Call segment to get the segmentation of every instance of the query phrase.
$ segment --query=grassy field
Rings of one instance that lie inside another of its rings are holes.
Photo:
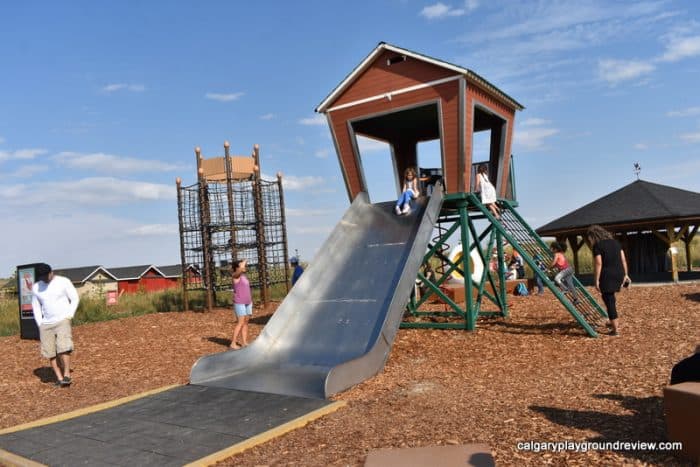
[[[74,320],[75,325],[92,322],[103,321],[125,317],[160,312],[175,312],[183,310],[182,295],[179,288],[167,291],[152,293],[142,293],[122,295],[119,300],[119,304],[114,306],[107,306],[104,297],[83,297]],[[16,297],[0,298],[0,336],[19,334],[18,305]],[[579,253],[580,272],[584,274],[593,272],[591,250],[584,244]],[[189,291],[189,309],[198,310],[203,310],[205,306],[205,297],[203,291]],[[700,267],[700,237],[696,237],[691,244],[691,254],[694,268]],[[286,287],[282,284],[276,284],[270,288],[270,296],[273,301],[281,301],[286,294]],[[681,241],[674,245],[678,248],[678,267],[681,271],[686,270],[687,259],[685,253],[685,247]],[[216,307],[231,307],[231,295],[227,292],[217,292],[216,297]],[[260,294],[258,290],[253,290],[255,304],[260,302]],[[566,254],[569,260],[573,265],[573,256],[570,249]],[[528,277],[532,277],[532,272],[528,271]],[[432,265],[436,268],[437,264]]]
[[[151,313],[178,312],[184,310],[181,290],[177,288],[160,292],[148,293],[124,294],[120,297],[117,305],[108,306],[104,297],[92,296],[82,297],[77,311],[73,321],[73,325],[117,319],[124,317],[137,316]],[[19,334],[19,319],[18,302],[16,297],[0,299],[0,336]],[[203,291],[189,291],[189,309],[202,311],[205,307],[205,296]],[[215,307],[232,307],[231,294],[227,292],[217,292]],[[270,288],[270,296],[273,301],[280,301],[286,294],[286,287],[282,284],[277,284]],[[260,294],[258,290],[253,290],[254,303],[260,303]]]

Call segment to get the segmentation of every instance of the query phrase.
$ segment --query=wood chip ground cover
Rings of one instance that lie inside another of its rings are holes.
[[[618,295],[622,326],[622,337],[588,338],[549,293],[543,296],[511,297],[511,318],[480,320],[477,332],[405,329],[399,332],[383,372],[334,398],[349,403],[343,408],[308,425],[222,462],[225,466],[294,465],[301,466],[362,465],[369,450],[386,447],[411,447],[479,442],[489,444],[498,465],[690,465],[669,452],[655,451],[530,452],[516,449],[521,441],[666,441],[662,394],[674,363],[691,354],[700,341],[700,284],[635,287]],[[74,384],[70,389],[54,389],[48,362],[40,357],[36,341],[21,340],[18,336],[0,338],[4,372],[0,389],[0,429],[173,384],[186,384],[192,364],[202,355],[227,350],[233,323],[231,311],[222,309],[207,313],[161,313],[75,327]],[[262,311],[252,321],[252,335],[258,335],[267,318]]]

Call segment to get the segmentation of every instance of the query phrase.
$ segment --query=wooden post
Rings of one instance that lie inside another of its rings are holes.
[[[464,285],[465,308],[466,316],[466,329],[471,331],[475,330],[477,317],[474,311],[472,297],[473,293],[472,278],[472,270],[470,262],[470,253],[471,251],[469,226],[468,205],[459,205],[460,227],[462,250],[461,265],[463,273]]]
[[[263,306],[267,306],[269,299],[267,265],[266,248],[265,248],[264,211],[261,180],[259,162],[259,147],[256,143],[254,146],[253,156],[255,161],[253,186],[254,200],[254,208],[256,219],[256,232],[258,256],[258,268],[261,291],[261,297],[263,302]]]
[[[235,248],[236,241],[235,218],[233,195],[233,188],[232,169],[230,153],[230,145],[228,141],[224,141],[224,147],[225,153],[224,160],[226,173],[227,189],[227,199],[230,234],[230,243],[231,254],[230,261],[233,262],[237,257],[237,253]],[[233,272],[231,269],[231,285],[233,289]]]
[[[209,235],[210,233],[210,219],[207,184],[203,169],[201,166],[201,150],[198,146],[195,150],[197,160],[197,164],[199,184],[199,194],[200,226],[202,246],[202,258],[204,269],[204,282],[206,290],[205,296],[206,298],[206,310],[211,311],[213,307],[213,282],[211,262],[210,241]]]
[[[183,311],[189,310],[188,291],[187,292],[186,261],[184,235],[184,228],[181,183],[182,181],[180,177],[176,177],[178,216],[179,226],[180,242],[181,264],[182,297],[183,299]]]
[[[574,270],[577,275],[579,274],[579,252],[581,247],[585,244],[585,240],[583,238],[580,242],[577,235],[573,235],[568,237],[569,245],[570,243],[573,252]]]
[[[684,234],[683,238],[685,245],[686,256],[687,266],[687,271],[690,272],[692,271],[692,261],[690,245],[694,237],[698,230],[699,225],[695,225],[691,230],[688,224],[685,235]]]
[[[674,282],[678,282],[679,280],[677,262],[677,248],[673,247],[673,243],[677,241],[678,237],[675,231],[675,226],[672,224],[667,224],[667,233],[668,241],[671,257],[671,264],[672,278]]]
[[[282,172],[277,172],[277,179],[280,203],[280,213],[282,226],[282,230],[284,250],[284,258],[285,264],[284,268],[285,274],[285,283],[287,292],[289,292],[290,287],[289,266],[288,239],[286,229],[286,221],[284,197],[283,193]]]

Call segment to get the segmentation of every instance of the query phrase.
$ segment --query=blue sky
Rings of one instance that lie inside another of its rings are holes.
[[[693,1],[440,1],[389,0],[371,1],[234,2],[230,1],[6,2],[0,7],[0,216],[3,226],[0,236],[0,276],[9,276],[18,264],[44,260],[56,267],[179,263],[175,180],[179,175],[187,185],[195,181],[194,146],[200,146],[205,156],[221,155],[223,142],[229,140],[233,154],[249,155],[254,144],[260,144],[262,172],[269,177],[284,173],[290,249],[310,261],[349,204],[327,125],[313,110],[381,40],[474,70],[527,107],[517,115],[513,148],[520,211],[535,228],[634,180],[633,163],[640,162],[642,179],[700,192],[700,3]],[[368,141],[361,144],[373,201],[395,197],[386,146]],[[419,157],[426,161],[437,160],[435,143],[421,145]]]

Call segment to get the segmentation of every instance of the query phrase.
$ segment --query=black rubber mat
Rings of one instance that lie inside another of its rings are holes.
[[[332,401],[194,385],[186,385],[145,397],[122,405],[63,421],[11,433],[0,436],[0,449],[49,466],[103,465],[140,466],[179,466],[202,458],[328,405]]]

